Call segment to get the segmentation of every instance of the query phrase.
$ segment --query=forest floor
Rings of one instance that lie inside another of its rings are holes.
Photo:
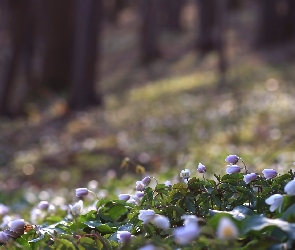
[[[219,75],[216,69],[218,56],[213,52],[202,58],[193,48],[194,34],[193,27],[187,26],[187,30],[179,34],[166,34],[161,37],[161,46],[164,57],[147,67],[138,64],[138,52],[136,48],[136,24],[130,29],[133,16],[123,12],[121,26],[110,26],[104,34],[102,61],[99,85],[104,95],[105,104],[103,108],[96,108],[83,112],[72,113],[65,116],[66,104],[62,97],[50,96],[48,100],[29,105],[29,117],[12,120],[1,119],[0,124],[0,160],[1,172],[0,191],[17,193],[21,189],[52,189],[64,187],[73,188],[85,186],[91,180],[98,180],[100,187],[106,186],[116,189],[119,181],[123,179],[126,185],[132,183],[131,173],[141,180],[142,173],[136,173],[139,165],[144,166],[147,172],[160,178],[173,180],[182,168],[189,167],[196,174],[196,165],[200,162],[207,166],[208,175],[224,173],[226,164],[223,159],[229,154],[237,154],[243,158],[250,170],[258,172],[264,167],[275,168],[280,171],[292,168],[295,157],[295,135],[294,131],[295,111],[294,65],[295,47],[292,43],[283,47],[261,50],[253,49],[250,33],[254,33],[252,20],[245,9],[244,13],[232,13],[227,34],[227,55],[229,67],[226,76],[227,84],[222,89],[218,88]],[[130,161],[124,168],[120,167],[126,156]]]

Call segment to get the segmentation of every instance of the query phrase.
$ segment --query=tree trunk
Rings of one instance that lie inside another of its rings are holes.
[[[164,0],[163,2],[162,0],[161,13],[161,17],[163,25],[163,27],[169,31],[175,32],[179,32],[182,30],[181,23],[181,13],[183,8],[187,1],[183,0]]]
[[[197,40],[196,47],[199,50],[204,53],[207,53],[215,49],[214,38],[214,31],[216,23],[217,3],[218,0],[198,0],[199,18],[199,35]]]
[[[295,28],[295,0],[261,0],[260,13],[260,23],[258,33],[257,46],[271,46],[281,44],[288,41],[292,40],[294,38]]]
[[[1,81],[0,94],[0,115],[7,116],[15,116],[22,112],[23,104],[22,102],[27,93],[23,92],[20,95],[15,96],[15,89],[20,86],[16,86],[15,81],[16,77],[20,70],[23,71],[21,77],[21,84],[27,86],[21,86],[23,89],[28,88],[28,81],[30,77],[32,51],[33,37],[33,30],[32,13],[30,12],[31,2],[27,0],[19,0],[15,1],[7,1],[5,6],[9,14],[9,20],[7,20],[7,28],[10,32],[11,41],[10,48],[10,52],[6,58],[6,60]]]
[[[159,14],[160,4],[159,0],[140,0],[140,7],[139,11],[141,18],[141,25],[139,33],[140,47],[140,59],[143,64],[147,64],[155,60],[161,56],[158,42],[159,30],[159,23],[160,25]]]
[[[62,91],[68,89],[70,81],[71,50],[73,25],[71,25],[71,20],[73,20],[72,13],[72,0],[65,0],[59,1],[48,0],[44,1],[43,10],[45,22],[44,27],[43,34],[45,45],[45,49],[44,58],[45,58],[43,70],[43,84],[54,91]]]
[[[75,0],[75,4],[74,41],[72,58],[71,83],[69,105],[70,109],[77,110],[81,110],[93,106],[102,105],[102,97],[97,94],[95,86],[96,80],[96,71],[97,59],[99,59],[99,40],[102,16],[102,0]]]

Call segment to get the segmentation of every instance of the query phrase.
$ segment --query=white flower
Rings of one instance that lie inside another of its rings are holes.
[[[237,228],[235,224],[232,221],[232,220],[226,217],[224,217],[220,219],[217,230],[216,234],[219,239],[233,239],[237,237],[239,233]]]
[[[240,166],[236,165],[228,165],[226,171],[227,174],[238,173],[239,173],[241,169],[240,170]]]
[[[287,183],[284,189],[285,192],[289,195],[295,195],[295,179]]]
[[[168,186],[172,186],[172,185],[171,181],[166,181],[165,184],[165,186],[170,187]]]
[[[200,231],[199,228],[198,224],[194,223],[190,223],[186,225],[181,227],[176,228],[173,233],[174,234],[175,242],[181,245],[183,245],[187,244],[191,241],[196,237],[198,236]]]
[[[246,183],[247,184],[256,179],[257,177],[258,176],[254,173],[252,173],[244,175],[244,180]]]
[[[56,207],[55,206],[51,204],[52,205],[49,205],[47,212],[50,214],[54,214],[56,211]]]
[[[73,205],[69,205],[71,212],[74,216],[80,215],[82,213],[83,209],[83,202],[84,201],[80,200],[78,202]]]
[[[132,236],[130,232],[126,231],[117,231],[117,237],[119,242],[121,243],[125,243],[130,241],[131,240],[131,236]]]
[[[184,169],[186,170],[182,170],[180,173],[180,177],[184,177],[182,178],[187,179],[190,177],[190,170],[188,169]]]
[[[121,194],[118,196],[119,200],[123,200],[128,201],[130,199],[130,195],[128,194]]]
[[[198,217],[194,215],[184,215],[180,218],[184,220],[184,224],[185,226],[189,224],[189,223],[193,223],[197,224],[198,222]]]
[[[140,212],[138,217],[139,219],[139,220],[143,221],[143,225],[144,224],[148,223],[153,220],[156,215],[154,211],[149,209],[147,210],[142,210],[138,211]]]
[[[156,215],[152,221],[153,224],[157,227],[164,230],[169,228],[170,226],[170,222],[168,218],[162,215]]]
[[[144,192],[142,191],[137,191],[136,193],[136,197],[140,199],[144,197]]]
[[[144,177],[142,181],[142,182],[145,186],[149,185],[150,181],[151,181],[151,177],[147,176],[148,177]]]
[[[281,209],[283,201],[283,196],[280,194],[275,194],[271,196],[265,200],[266,204],[270,205],[270,211],[273,212],[278,208],[280,213],[281,211]]]
[[[143,191],[145,188],[145,186],[143,182],[141,181],[136,181],[136,190],[139,191]]]
[[[264,169],[262,172],[265,178],[267,179],[271,179],[277,176],[277,174],[276,170],[272,169]]]
[[[31,222],[35,224],[39,224],[43,221],[46,216],[46,212],[45,211],[38,208],[35,208],[30,211],[30,218]]]

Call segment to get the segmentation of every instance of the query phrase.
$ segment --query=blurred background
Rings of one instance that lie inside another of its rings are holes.
[[[0,187],[2,195],[16,193],[20,190],[85,186],[86,181],[96,180],[100,186],[133,183],[131,176],[140,180],[144,172],[172,181],[181,169],[189,168],[197,175],[196,166],[201,161],[207,168],[208,176],[225,173],[225,157],[229,154],[237,154],[243,158],[250,170],[258,172],[263,168],[276,168],[279,172],[292,168],[295,158],[294,147],[295,98],[294,78],[295,40],[295,1],[288,0],[100,0],[0,0]]]

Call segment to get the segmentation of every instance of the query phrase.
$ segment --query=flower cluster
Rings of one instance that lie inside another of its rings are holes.
[[[142,224],[146,224],[150,222],[154,224],[156,227],[165,230],[163,229],[168,229],[170,226],[170,222],[168,218],[162,215],[160,215],[156,214],[154,210],[149,209],[147,210],[140,210],[138,218],[142,221]]]

